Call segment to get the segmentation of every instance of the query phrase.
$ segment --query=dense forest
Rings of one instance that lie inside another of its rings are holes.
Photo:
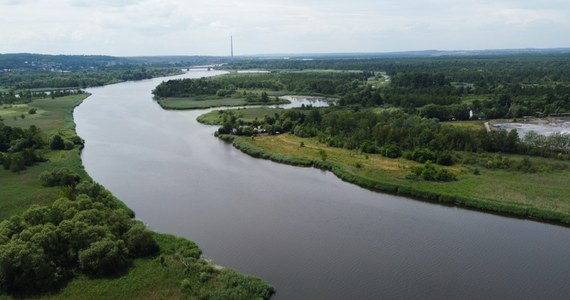
[[[157,56],[135,57],[122,57],[95,55],[49,55],[25,53],[16,53],[14,54],[0,54],[0,72],[21,71],[69,71],[73,72],[86,70],[90,71],[108,69],[124,69],[135,68],[143,66],[148,67],[186,67],[194,65],[219,64],[230,60],[226,57],[200,56]]]
[[[228,95],[243,90],[280,91],[302,94],[315,94],[333,96],[339,99],[334,107],[324,108],[307,107],[282,111],[253,121],[245,121],[232,111],[221,112],[219,134],[252,135],[263,133],[275,134],[289,132],[300,137],[312,137],[329,146],[357,150],[363,153],[376,153],[392,158],[401,157],[423,163],[429,161],[442,165],[451,165],[458,162],[494,168],[513,169],[529,172],[538,170],[526,160],[517,162],[503,161],[481,161],[466,153],[506,153],[570,159],[570,135],[560,133],[545,137],[534,132],[520,137],[517,131],[475,129],[465,126],[455,126],[442,121],[475,120],[537,116],[555,116],[570,112],[570,57],[566,55],[543,56],[420,58],[401,59],[296,61],[278,60],[235,62],[232,67],[269,67],[273,72],[256,74],[232,74],[213,78],[174,80],[163,83],[156,88],[155,95],[185,97],[202,93],[210,95]],[[336,67],[346,71],[330,71]]]
[[[286,91],[296,93],[303,93],[333,95],[343,94],[346,90],[350,90],[353,84],[357,84],[366,80],[372,74],[360,72],[276,72],[272,73],[232,74],[210,78],[174,80],[170,80],[157,86],[153,92],[156,97],[188,97],[206,95],[228,96],[234,94],[240,89],[253,90]]]
[[[476,57],[403,58],[351,60],[317,60],[307,61],[285,60],[256,60],[240,61],[230,64],[227,68],[265,67],[274,71],[268,74],[234,74],[206,79],[171,80],[160,85],[153,91],[156,97],[186,97],[202,95],[230,96],[241,89],[250,89],[334,96],[339,98],[338,105],[367,107],[378,106],[402,108],[408,113],[442,121],[453,120],[515,118],[526,116],[542,116],[570,112],[570,55],[536,55],[538,56]],[[345,71],[326,71],[335,68]]]
[[[263,128],[263,132],[268,132],[272,134],[288,132],[300,137],[316,137],[328,146],[359,150],[365,153],[377,153],[393,158],[402,156],[422,163],[428,160],[444,165],[453,165],[452,151],[476,152],[514,153],[570,159],[570,134],[557,134],[549,136],[542,136],[532,133],[520,138],[516,131],[497,130],[489,131],[483,129],[475,130],[465,127],[448,125],[437,120],[408,114],[400,110],[387,110],[380,112],[369,109],[347,110],[337,106],[325,109],[311,108],[291,109],[251,122],[243,122],[232,110],[220,111],[222,127],[218,130],[219,134],[232,134],[251,136],[258,132],[258,128]]]
[[[14,90],[39,89],[68,88],[84,88],[114,83],[131,80],[139,80],[168,75],[177,74],[181,70],[169,68],[156,68],[132,67],[134,68],[117,69],[115,68],[111,69],[73,72],[50,71],[32,72],[22,71],[0,72],[0,86],[8,87]]]

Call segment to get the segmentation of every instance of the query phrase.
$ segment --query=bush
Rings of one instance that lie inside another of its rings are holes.
[[[9,168],[11,172],[17,172],[25,169],[25,161],[24,157],[22,153],[15,153],[10,156],[10,159]]]
[[[406,157],[406,159],[410,159],[421,163],[424,163],[428,161],[434,161],[436,160],[436,156],[434,152],[426,148],[417,148],[412,152],[411,153],[411,157]]]
[[[124,240],[131,256],[140,257],[156,254],[159,250],[159,246],[154,239],[152,233],[141,223],[136,223],[127,231],[123,237]]]
[[[449,166],[453,165],[454,163],[452,156],[450,152],[444,151],[446,152],[442,152],[438,153],[437,159],[436,163],[440,165]]]
[[[381,154],[386,157],[391,158],[397,158],[402,156],[402,153],[399,147],[395,145],[387,145],[383,147],[382,147],[380,151]]]
[[[78,174],[67,168],[57,168],[59,169],[54,169],[50,171],[45,171],[40,174],[40,180],[44,186],[48,187],[59,186],[75,186],[81,181],[81,177]]]
[[[127,251],[124,242],[121,240],[114,241],[108,238],[106,238],[93,243],[86,249],[79,252],[79,261],[81,270],[90,275],[95,276],[113,275],[123,271],[128,266],[127,255]]]
[[[42,248],[31,242],[26,242],[15,239],[4,245],[0,246],[0,289],[9,292],[38,292],[47,291],[56,287],[60,276],[58,270],[49,257],[47,257]]]
[[[57,134],[53,136],[50,142],[50,149],[53,150],[62,150],[65,148],[65,144],[64,139],[59,135]]]
[[[366,153],[375,154],[373,153],[378,153],[378,148],[374,143],[369,141],[365,141],[365,142],[361,144],[360,149],[361,152]]]
[[[458,180],[457,179],[456,175],[442,168],[437,168],[439,167],[434,166],[432,162],[428,160],[422,167],[415,167],[411,169],[411,173],[406,177],[409,179],[422,179],[428,181],[439,181],[446,182]]]

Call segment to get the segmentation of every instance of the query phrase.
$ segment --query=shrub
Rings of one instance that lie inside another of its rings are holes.
[[[434,152],[426,148],[416,148],[411,154],[411,160],[418,161],[416,162],[424,163],[428,161],[434,161],[436,160],[436,156]]]
[[[11,172],[17,172],[25,169],[25,161],[24,157],[22,153],[15,153],[10,156],[10,159],[9,168]]]
[[[454,163],[451,153],[447,151],[443,152],[438,153],[436,163],[440,165],[449,166],[453,165]]]
[[[55,150],[62,150],[65,148],[65,144],[64,139],[59,135],[57,134],[53,136],[50,142],[50,149]]]
[[[412,167],[411,172],[407,177],[409,179],[421,179],[429,181],[441,181],[446,182],[458,180],[457,179],[456,175],[450,172],[445,169],[434,166],[432,162],[428,160],[422,167]]]
[[[4,245],[0,246],[0,289],[9,292],[40,292],[49,290],[55,288],[58,282],[60,275],[54,263],[46,255],[41,247],[31,242],[26,242],[15,239]]]
[[[57,168],[59,169],[54,169],[50,171],[45,171],[40,174],[40,180],[44,186],[48,187],[57,186],[70,186],[74,187],[81,181],[81,177],[78,174],[67,168]]]
[[[370,154],[378,153],[378,147],[373,143],[369,141],[365,141],[365,142],[361,144],[360,149],[361,152],[366,153],[372,153]]]
[[[399,147],[395,145],[386,145],[380,149],[380,153],[384,156],[390,158],[397,158],[403,155]]]
[[[136,223],[127,231],[123,237],[127,247],[131,256],[140,257],[156,254],[160,248],[154,239],[151,232],[145,228],[145,226],[141,223]]]
[[[126,247],[123,241],[121,240],[114,241],[108,238],[106,238],[93,243],[86,249],[79,252],[79,258],[80,268],[86,273],[93,276],[99,276],[112,275],[124,271],[128,264]]]

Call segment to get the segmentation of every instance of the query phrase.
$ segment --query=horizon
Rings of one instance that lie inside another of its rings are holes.
[[[317,0],[309,2],[299,0],[281,1],[244,0],[238,3],[227,0],[204,1],[198,0],[187,2],[175,0],[105,0],[101,1],[69,0],[55,2],[44,0],[0,0],[4,20],[0,25],[0,53],[35,53],[75,55],[86,53],[125,57],[150,56],[230,56],[230,36],[233,36],[235,57],[268,54],[345,53],[375,53],[421,51],[428,49],[481,51],[489,49],[570,48],[570,42],[559,38],[570,32],[570,3],[558,0],[546,0],[542,2],[505,0],[458,0],[403,0],[396,3],[385,0],[358,0],[348,3],[338,0]]]
[[[555,52],[570,53],[570,47],[556,47],[554,48],[508,48],[486,49],[456,49],[448,50],[434,49],[412,50],[390,51],[366,52],[330,52],[284,53],[260,53],[237,55],[233,56],[238,58],[259,57],[257,58],[280,56],[302,57],[303,56],[340,56],[357,55],[361,56],[370,55],[386,55],[409,54],[417,54],[434,52],[435,53],[441,53],[441,56],[451,56],[463,53],[468,56],[472,54],[474,55],[481,54],[485,55],[491,52],[505,52],[505,54],[513,54],[509,52],[519,52],[522,54],[549,53]],[[59,53],[20,52],[8,52],[6,53],[0,53],[0,55],[34,55],[57,56],[95,56],[127,58],[162,57],[229,57],[232,55],[185,54],[167,54],[145,55],[113,55],[90,53],[79,54]]]

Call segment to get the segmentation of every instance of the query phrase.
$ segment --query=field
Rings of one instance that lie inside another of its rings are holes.
[[[266,116],[274,116],[275,113],[281,113],[285,110],[281,108],[258,107],[258,108],[239,109],[229,110],[234,112],[238,118],[242,120],[247,123],[252,122],[257,118],[259,120],[263,119]],[[222,125],[222,110],[215,110],[208,113],[202,115],[198,117],[198,121],[204,124],[215,125]]]
[[[70,151],[48,151],[44,155],[49,161],[29,167],[24,171],[15,174],[0,167],[0,186],[2,186],[2,193],[0,193],[0,220],[23,211],[33,204],[49,204],[59,197],[59,189],[43,187],[38,179],[41,172],[65,166],[73,170],[84,178],[89,178],[81,165],[80,153],[78,149]],[[34,101],[29,104],[22,104],[9,106],[5,105],[1,108],[0,113],[6,125],[26,128],[34,124],[41,129],[46,137],[56,132],[71,133],[75,131],[71,113],[74,108],[89,95],[76,95],[54,99],[48,98]],[[32,107],[37,109],[36,114],[30,115],[27,111]],[[18,116],[22,114],[26,115],[24,119]]]
[[[485,124],[484,126],[485,121],[476,120],[474,121],[451,121],[443,122],[443,124],[453,126],[462,127],[473,130],[480,130],[485,129]]]
[[[50,98],[37,99],[28,104],[1,105],[0,116],[4,119],[4,123],[9,126],[28,127],[31,125],[35,125],[49,135],[58,132],[65,131],[62,133],[74,133],[74,126],[72,113],[73,109],[89,96],[88,94],[81,94],[52,99]],[[36,109],[35,114],[29,114],[30,109]]]
[[[373,189],[401,194],[427,200],[447,202],[478,209],[516,215],[549,219],[549,214],[555,216],[552,221],[570,220],[570,185],[566,184],[570,181],[570,172],[553,170],[535,173],[528,173],[482,168],[476,176],[472,166],[458,165],[446,168],[458,176],[458,181],[442,183],[406,179],[406,175],[410,173],[410,168],[421,164],[400,158],[392,159],[373,154],[364,154],[345,149],[328,147],[311,138],[301,138],[286,134],[273,136],[258,136],[254,138],[235,138],[240,149],[254,153],[265,152],[271,159],[281,162],[302,165],[314,165],[318,163],[331,170],[345,180]],[[549,163],[543,158],[531,158],[531,161],[541,164]],[[522,159],[514,155],[506,155],[512,160]],[[322,151],[326,152],[326,163],[322,158]],[[568,162],[559,162],[568,168]],[[259,157],[266,157],[263,155],[255,155]]]
[[[261,105],[271,105],[289,103],[285,100],[277,101],[273,101],[269,103],[255,102],[248,102],[245,98],[225,97],[215,97],[206,97],[184,98],[163,98],[157,100],[160,106],[165,109],[181,110],[188,109],[202,109],[218,107],[231,106],[238,106]]]

